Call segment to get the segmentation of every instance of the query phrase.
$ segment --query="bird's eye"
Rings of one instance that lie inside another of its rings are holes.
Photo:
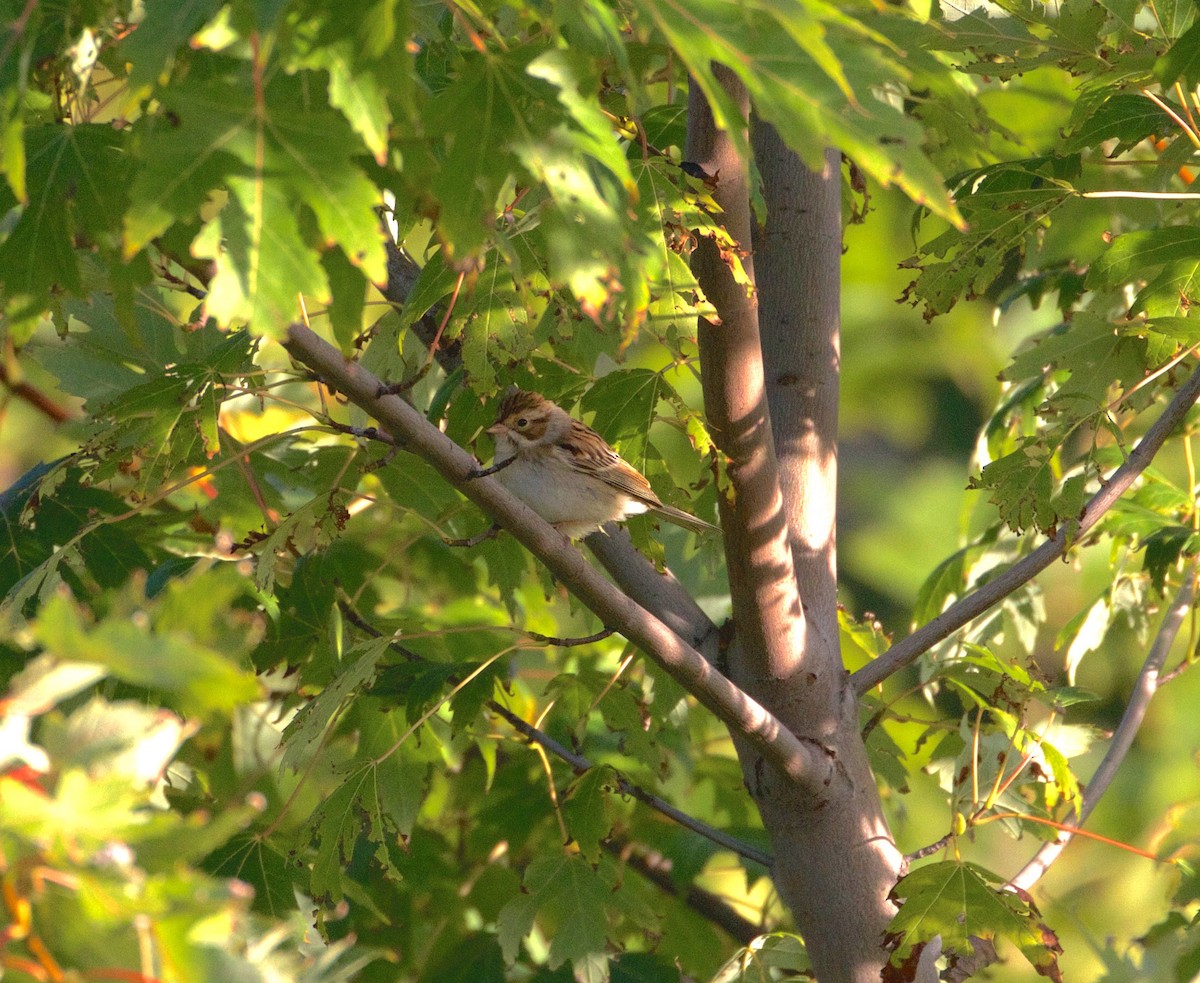
[[[517,427],[523,429],[528,425],[528,418],[522,417],[517,420]]]

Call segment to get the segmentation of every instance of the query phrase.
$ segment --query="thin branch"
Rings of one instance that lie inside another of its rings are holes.
[[[10,377],[6,366],[0,362],[0,383],[16,397],[24,401],[55,423],[62,423],[75,418],[75,414],[55,401],[36,387],[24,381],[13,381]]]
[[[501,532],[501,526],[493,523],[478,533],[469,537],[455,538],[442,538],[446,545],[458,548],[472,548],[486,541],[496,537]]]
[[[722,897],[690,883],[683,895],[683,901],[697,913],[723,930],[743,946],[747,946],[764,931],[763,927],[747,919],[735,910]],[[670,862],[656,855],[643,855],[632,846],[606,842],[603,848],[671,897],[680,897],[681,889],[670,876]]]
[[[614,771],[617,789],[622,794],[635,798],[684,827],[737,854],[770,870],[773,860],[771,856],[678,809],[659,797],[632,783]],[[578,776],[593,769],[595,765],[585,756],[572,751],[495,700],[489,699],[485,706],[500,716],[527,739],[567,763]],[[367,621],[346,600],[339,600],[338,605],[344,617],[363,632],[375,638],[383,637],[383,632]],[[523,633],[535,640],[567,645],[582,644],[607,637],[612,632],[604,631],[585,639],[553,639],[530,632]],[[388,646],[410,662],[424,662],[418,654],[393,640]],[[455,677],[448,677],[453,683]]]
[[[934,842],[905,855],[904,860],[910,864],[916,861],[932,855],[944,849],[954,838],[954,833],[947,833]]]
[[[322,423],[334,431],[365,440],[376,440],[392,447],[402,446],[390,434],[374,426],[366,427],[360,427],[348,425],[327,418]]]
[[[721,720],[759,752],[764,760],[796,783],[818,791],[836,775],[837,763],[831,752],[817,741],[799,738],[757,702],[712,667],[704,657],[659,620],[611,584],[556,530],[491,477],[467,482],[478,462],[411,406],[396,396],[377,396],[380,380],[303,326],[293,324],[284,345],[291,355],[382,423],[386,430],[431,464],[450,483],[504,527],[528,549],[607,626],[619,632],[650,657]]]
[[[1108,750],[1082,795],[1078,818],[1070,825],[1075,828],[1082,826],[1110,785],[1131,747],[1159,683],[1159,675],[1184,619],[1196,596],[1197,574],[1194,566],[1189,571],[1162,623],[1146,658],[1122,718],[1114,733]],[[1065,848],[1074,835],[1074,829],[1066,828],[1055,840],[1044,843],[1025,867],[1009,881],[1009,886],[1028,891],[1044,874]]]
[[[682,826],[695,832],[714,843],[770,870],[773,860],[770,855],[723,832],[702,821],[683,812],[661,798],[630,782],[618,773],[615,773],[615,784],[620,793],[634,798]],[[487,706],[528,739],[567,763],[578,776],[593,769],[595,765],[586,757],[570,750],[495,701],[489,700]]]
[[[388,234],[383,237],[387,253],[387,282],[383,290],[384,297],[399,311],[403,308],[421,274],[421,269]],[[461,338],[456,338],[446,346],[434,345],[435,338],[440,341],[440,320],[438,307],[434,306],[408,326],[431,352],[446,373],[453,372],[461,363]]]
[[[959,599],[939,615],[890,648],[878,658],[853,674],[849,682],[859,696],[909,664],[936,644],[1024,585],[1061,556],[1113,506],[1148,466],[1167,439],[1185,417],[1200,395],[1200,368],[1197,368],[1181,387],[1123,464],[1106,480],[1102,480],[1100,490],[1091,498],[1077,522],[1064,522],[1053,537],[1015,564],[981,587]]]
[[[1200,193],[1192,192],[1149,192],[1108,190],[1110,191],[1076,192],[1075,196],[1080,198],[1099,199],[1133,199],[1175,201],[1193,201],[1200,200]]]
[[[540,633],[528,630],[524,630],[523,634],[534,641],[558,647],[574,647],[592,644],[610,637],[614,631],[606,628],[587,636],[581,637],[565,637],[547,636]]]

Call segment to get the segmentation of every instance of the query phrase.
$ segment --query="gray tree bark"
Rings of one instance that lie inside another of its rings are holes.
[[[750,295],[737,285],[712,242],[701,243],[692,262],[699,281],[721,317],[718,325],[701,319],[699,333],[706,413],[718,447],[725,454],[729,488],[722,506],[735,629],[727,667],[732,680],[761,703],[800,739],[824,750],[834,761],[830,781],[818,786],[785,777],[735,734],[745,779],[773,842],[775,884],[792,913],[821,983],[877,983],[884,963],[883,933],[895,910],[887,896],[905,866],[887,826],[859,728],[857,702],[841,663],[838,643],[835,539],[841,228],[839,155],[829,151],[823,173],[809,172],[769,126],[756,123],[752,138],[768,213],[764,227],[753,229],[745,165],[731,136],[718,130],[704,96],[693,85],[685,157],[716,178],[715,196],[727,229],[747,250],[745,262],[758,288]],[[721,72],[722,83],[749,116],[746,92],[729,72]]]

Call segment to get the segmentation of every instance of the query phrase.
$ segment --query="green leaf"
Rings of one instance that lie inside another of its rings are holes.
[[[892,952],[889,965],[900,967],[917,948],[940,935],[944,952],[968,954],[974,951],[971,936],[987,939],[1005,939],[1016,945],[1038,973],[1062,983],[1057,959],[1061,949],[1053,932],[1041,921],[1038,913],[1026,896],[991,887],[1000,879],[974,864],[943,862],[921,867],[901,879],[890,895],[902,903],[887,932],[886,945]]]
[[[615,443],[632,435],[646,436],[655,418],[659,400],[677,396],[661,374],[648,369],[620,369],[607,374],[596,381],[581,402],[582,409],[595,414],[592,426],[609,441]]]
[[[400,877],[389,851],[395,837],[408,838],[424,793],[428,762],[415,752],[415,740],[397,744],[404,722],[395,714],[379,714],[374,726],[363,737],[368,750],[379,754],[339,767],[340,783],[322,801],[303,828],[302,835],[313,840],[316,850],[311,870],[310,891],[315,898],[334,903],[343,897],[345,868],[349,865],[360,837],[364,834],[375,846],[372,855],[388,877]]]
[[[1176,567],[1181,556],[1191,556],[1200,550],[1200,536],[1190,527],[1170,525],[1157,530],[1146,537],[1143,565],[1154,587],[1159,593],[1163,592],[1167,578]]]
[[[525,359],[536,344],[531,326],[544,307],[543,303],[536,304],[532,312],[526,305],[506,264],[496,255],[479,276],[465,301],[467,322],[463,328],[463,364],[474,388],[487,392],[496,389],[497,368],[503,375],[510,366]]]
[[[747,87],[758,115],[775,126],[787,144],[813,168],[822,167],[824,146],[837,145],[883,186],[897,185],[916,202],[959,225],[959,211],[947,193],[941,176],[922,151],[920,126],[893,107],[869,94],[889,76],[902,77],[907,73],[884,36],[820,0],[785,7],[764,1],[732,7],[718,0],[683,5],[671,0],[642,0],[635,7],[640,17],[654,24],[684,63],[711,105],[717,124],[742,143],[742,116],[715,75],[712,65],[727,65]]]
[[[563,803],[563,816],[569,832],[585,858],[594,865],[599,861],[601,843],[608,835],[612,827],[612,822],[609,796],[615,783],[615,773],[609,766],[599,766],[591,769],[573,783],[569,796]]]
[[[1193,23],[1181,36],[1177,38],[1167,51],[1155,64],[1155,73],[1164,89],[1181,79],[1186,89],[1194,89],[1200,80],[1200,24]]]
[[[51,600],[42,611],[34,632],[35,638],[59,657],[80,662],[95,663],[126,682],[175,695],[185,712],[205,715],[230,712],[240,705],[257,699],[260,694],[259,684],[253,675],[237,666],[220,653],[180,635],[155,633],[131,621],[107,620],[91,627],[84,624],[76,607],[68,600],[60,596]]]
[[[249,69],[212,60],[213,78],[198,73],[163,93],[161,112],[138,124],[138,141],[143,163],[131,189],[131,205],[125,220],[126,256],[163,232],[176,220],[191,220],[215,188],[229,188],[225,205],[194,246],[195,253],[215,259],[217,272],[210,286],[207,309],[224,323],[245,322],[255,331],[280,335],[300,314],[299,294],[327,304],[331,292],[316,249],[302,231],[304,214],[312,214],[320,231],[319,249],[335,243],[368,278],[382,283],[386,275],[386,260],[374,209],[380,194],[353,160],[357,138],[342,115],[321,106],[306,81],[277,72],[264,89],[262,107],[256,105]]]
[[[1033,442],[1018,450],[986,465],[979,476],[971,479],[969,487],[992,490],[988,501],[997,506],[1000,517],[1009,527],[1018,532],[1034,527],[1048,534],[1064,516],[1056,512],[1052,502],[1053,470],[1050,458]]]
[[[94,694],[87,702],[76,707],[64,717],[56,715],[44,721],[39,731],[39,741],[46,751],[63,768],[77,767],[93,776],[117,775],[130,780],[135,786],[150,787],[160,779],[190,731],[179,717],[165,710],[146,708],[133,700],[111,701]]]
[[[426,979],[435,980],[439,983],[505,983],[504,961],[502,952],[495,935],[489,932],[473,932],[458,940],[454,946],[448,949],[428,967]]]
[[[1129,150],[1148,137],[1169,134],[1174,124],[1167,113],[1158,105],[1142,94],[1113,89],[1105,100],[1093,108],[1094,101],[1086,104],[1091,110],[1090,115],[1074,123],[1062,147],[1062,153],[1077,153],[1086,149],[1097,148],[1106,141],[1115,140],[1114,154]]]
[[[300,772],[307,766],[326,731],[347,700],[365,690],[374,677],[379,659],[387,652],[391,639],[385,637],[370,640],[348,652],[342,658],[342,670],[311,700],[298,711],[283,732],[283,753],[279,766]]]
[[[323,252],[320,262],[331,288],[332,298],[328,311],[330,326],[340,348],[345,352],[350,352],[363,330],[363,320],[368,282],[362,270],[351,262],[340,248],[334,247]]]
[[[811,966],[803,940],[795,934],[783,932],[774,932],[761,935],[731,958],[712,979],[709,983],[758,983],[763,980],[776,978],[775,973],[786,973],[790,979],[804,978],[793,974],[811,974]]]
[[[59,852],[61,843],[71,843],[75,849],[99,850],[107,842],[122,839],[136,822],[134,811],[145,807],[149,793],[134,788],[128,777],[116,773],[95,780],[81,770],[71,769],[60,776],[51,796],[40,790],[36,791],[20,782],[5,782],[4,796],[0,800],[0,826],[10,835],[42,848]]]
[[[523,883],[525,893],[511,900],[501,911],[497,921],[498,936],[507,961],[513,961],[517,956],[522,939],[532,930],[535,920],[540,914],[554,925],[548,963],[553,970],[568,960],[576,961],[605,951],[607,906],[611,902],[612,884],[580,856],[562,854],[541,856],[531,862],[526,871]]]
[[[889,640],[878,621],[856,621],[851,614],[840,607],[838,613],[839,634],[844,655],[850,656],[850,661],[856,668],[880,656],[889,644]]]
[[[499,195],[515,163],[509,144],[515,133],[538,139],[561,114],[554,109],[553,90],[543,82],[535,82],[525,73],[529,63],[540,52],[531,45],[488,57],[473,55],[465,57],[457,79],[432,100],[427,115],[447,144],[445,156],[439,163],[429,189],[438,201],[437,222],[449,260],[480,252],[496,215]]]
[[[926,320],[949,309],[962,297],[969,298],[1008,286],[1007,277],[1011,277],[1013,260],[1022,258],[1049,224],[1050,216],[1073,199],[1071,181],[1078,169],[1078,158],[1039,157],[1015,162],[1006,162],[971,170],[957,176],[953,183],[955,200],[969,226],[965,234],[953,228],[922,244],[920,257],[903,262],[902,267],[920,269],[918,277],[904,290],[903,299],[924,302]]]
[[[914,624],[923,624],[940,615],[948,600],[958,596],[966,585],[967,570],[976,551],[976,547],[965,547],[957,551],[937,565],[920,587],[914,606],[912,618]]]
[[[289,858],[262,837],[252,833],[236,836],[209,854],[204,867],[215,876],[235,878],[250,885],[254,890],[253,907],[255,911],[277,918],[296,910],[296,886],[293,872],[296,868]]]
[[[18,322],[36,317],[49,304],[51,289],[60,288],[77,295],[84,290],[76,248],[77,239],[114,253],[127,193],[130,164],[126,135],[107,125],[81,124],[73,126],[41,126],[28,128],[24,139],[28,201],[16,211],[19,217],[0,245],[0,285],[9,317]]]
[[[120,44],[121,55],[130,64],[129,82],[130,88],[136,90],[155,84],[181,47],[221,10],[221,0],[144,0],[144,13],[136,28]]]
[[[1151,230],[1132,232],[1117,236],[1102,255],[1092,264],[1087,280],[1089,287],[1115,287],[1136,279],[1145,279],[1149,271],[1175,262],[1200,260],[1200,226],[1177,225]]]
[[[88,688],[107,674],[103,668],[92,663],[61,660],[48,653],[33,658],[10,682],[4,701],[6,712],[19,716],[36,717],[60,702]]]
[[[1142,381],[1146,367],[1144,340],[1121,333],[1107,319],[1090,312],[1082,312],[1069,323],[1055,328],[1018,353],[1003,376],[1010,381],[1043,375],[1048,368],[1070,373],[1051,398],[1057,409],[1079,418],[1100,411],[1109,401],[1110,388],[1117,384],[1125,390]]]

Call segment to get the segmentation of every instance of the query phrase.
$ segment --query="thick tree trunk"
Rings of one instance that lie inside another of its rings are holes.
[[[746,261],[758,280],[756,296],[741,294],[711,242],[698,248],[694,264],[699,280],[720,314],[720,325],[700,321],[700,339],[706,410],[717,444],[726,456],[732,494],[722,510],[736,634],[728,659],[729,676],[805,741],[819,745],[836,760],[831,780],[818,786],[785,778],[735,734],[747,786],[756,800],[774,847],[776,885],[793,914],[821,983],[875,983],[885,960],[881,936],[894,910],[886,898],[904,864],[889,832],[859,731],[857,704],[840,661],[837,626],[835,517],[840,229],[840,174],[836,155],[829,155],[825,174],[809,173],[769,127],[755,126],[754,139],[768,210],[767,223],[754,235],[754,255]],[[716,130],[707,102],[694,85],[689,105],[687,158],[718,178],[715,194],[728,230],[744,245],[750,245],[751,220],[745,168],[729,135]],[[748,110],[744,90],[728,73],[720,74],[727,89]]]

